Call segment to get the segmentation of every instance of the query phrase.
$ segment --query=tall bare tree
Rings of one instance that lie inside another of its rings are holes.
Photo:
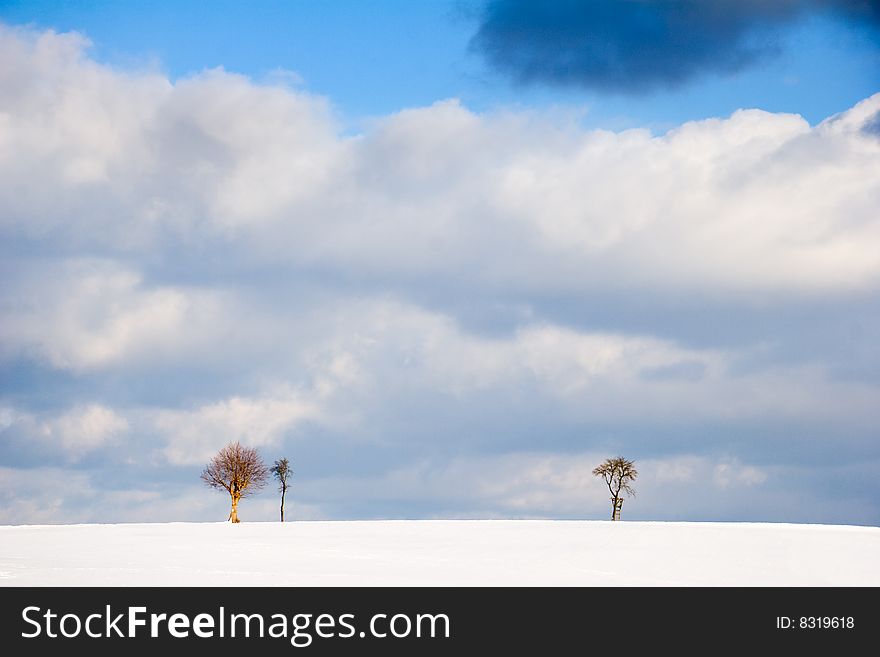
[[[291,469],[287,458],[276,460],[270,470],[271,474],[279,481],[279,491],[281,495],[280,516],[281,522],[284,522],[284,502],[289,480],[293,473]]]
[[[620,495],[622,491],[629,495],[634,496],[635,492],[630,483],[637,478],[638,474],[633,462],[619,456],[607,459],[592,471],[593,475],[602,477],[606,483],[611,494],[612,508],[612,520],[619,519],[616,511],[622,500]]]
[[[258,452],[255,448],[243,446],[237,441],[226,445],[214,456],[205,468],[201,475],[202,480],[210,487],[225,491],[231,496],[231,511],[228,519],[233,523],[240,523],[237,510],[240,499],[254,493],[265,485],[269,473]]]

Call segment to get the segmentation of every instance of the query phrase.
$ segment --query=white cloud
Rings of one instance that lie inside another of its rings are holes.
[[[0,524],[38,524],[82,522],[90,516],[90,503],[93,497],[93,491],[87,474],[56,468],[18,469],[0,466]],[[72,500],[77,500],[77,504],[71,504]]]
[[[275,397],[249,398],[234,397],[189,410],[175,411],[168,410],[156,412],[153,419],[156,427],[167,439],[167,445],[164,449],[165,457],[174,465],[203,463],[229,441],[239,441],[250,446],[265,447],[277,444],[285,432],[292,430],[300,423],[319,416],[320,411],[316,404],[294,391],[283,391]]]
[[[605,518],[610,512],[609,492],[604,482],[591,471],[610,454],[597,452],[564,453],[516,452],[501,455],[487,455],[458,458],[442,463],[423,461],[395,469],[375,478],[348,479],[340,477],[310,482],[304,494],[310,499],[324,499],[328,505],[343,503],[345,498],[377,502],[395,498],[405,499],[410,503],[431,503],[442,517],[460,517],[466,508],[466,515],[477,517],[552,517]],[[704,511],[714,504],[725,506],[724,496],[746,495],[751,501],[766,493],[767,469],[719,456],[676,455],[664,458],[635,460],[639,475],[633,485],[637,494],[625,502],[625,516],[643,518],[664,517],[677,512],[671,505],[692,505],[691,495],[703,496],[705,504],[701,505]]]
[[[18,280],[19,285],[2,294],[2,305],[6,320],[0,332],[6,357],[24,354],[34,355],[61,369],[85,370],[145,359],[152,360],[194,345],[194,337],[221,330],[214,321],[219,311],[221,295],[211,291],[189,289],[177,286],[146,287],[136,272],[105,261],[75,260],[31,269]]]
[[[453,397],[468,406],[479,394],[489,415],[512,403],[544,413],[551,407],[556,420],[618,424],[654,422],[674,426],[697,422],[754,419],[841,421],[850,426],[864,424],[880,402],[880,392],[867,381],[833,379],[824,366],[794,362],[738,370],[738,363],[753,355],[753,348],[729,349],[697,348],[653,336],[579,330],[535,319],[506,334],[482,335],[471,334],[448,315],[388,297],[331,297],[280,308],[275,298],[249,299],[246,291],[148,284],[132,271],[95,262],[64,264],[44,278],[22,278],[34,296],[6,297],[7,321],[1,329],[6,356],[36,354],[54,367],[87,373],[109,371],[125,377],[154,368],[157,377],[223,376],[223,385],[211,392],[181,380],[182,390],[192,400],[173,408],[134,408],[145,427],[167,441],[166,457],[175,463],[199,463],[225,442],[236,439],[256,445],[273,445],[306,420],[342,428],[355,436],[379,416],[393,417],[401,400],[432,400],[434,413],[447,414]]]
[[[643,467],[655,485],[679,484],[704,486],[710,483],[717,488],[722,489],[734,486],[746,487],[760,485],[766,481],[768,477],[766,469],[740,463],[736,458],[720,457],[715,459],[693,456],[681,456],[665,459],[646,460]]]
[[[129,425],[127,420],[110,409],[97,404],[92,404],[87,406],[76,408],[44,425],[52,437],[57,436],[62,448],[70,453],[76,454],[94,450],[102,446],[127,430]]]
[[[767,475],[758,468],[748,466],[744,467],[738,467],[734,464],[728,463],[720,463],[714,467],[712,480],[715,485],[721,488],[726,488],[735,484],[747,486],[759,485],[767,480]]]
[[[320,265],[338,272],[409,277],[431,272],[475,284],[526,290],[563,291],[628,286],[669,289],[822,291],[874,287],[880,274],[880,232],[875,209],[880,203],[880,141],[859,127],[880,109],[880,94],[866,100],[848,113],[812,128],[798,116],[744,109],[728,118],[690,122],[660,137],[639,129],[616,133],[543,122],[539,116],[516,113],[476,115],[452,100],[387,116],[358,138],[341,138],[327,101],[287,87],[262,85],[218,69],[173,84],[157,74],[116,72],[89,59],[78,36],[3,30],[5,76],[0,87],[5,110],[0,132],[3,213],[2,221],[11,235],[115,249],[167,248],[180,242],[232,244],[232,256],[288,266]]]
[[[125,416],[104,405],[94,403],[72,407],[59,414],[35,414],[8,407],[0,409],[0,433],[9,430],[22,433],[27,440],[35,440],[52,448],[53,452],[63,453],[69,460],[76,461],[86,454],[117,442],[125,436],[129,429],[129,422]]]
[[[58,524],[126,522],[222,521],[228,513],[228,497],[224,499],[196,483],[183,487],[175,485],[140,487],[136,486],[126,489],[105,489],[100,479],[87,473],[54,467],[19,469],[0,466],[0,524]],[[275,520],[274,509],[267,508],[258,519]],[[250,514],[251,505],[249,501],[246,508]],[[251,519],[254,515],[246,515],[245,519]]]
[[[767,417],[857,422],[870,416],[870,409],[880,403],[880,391],[869,383],[832,379],[822,366],[797,363],[770,365],[739,372],[738,363],[752,355],[752,348],[722,350],[690,347],[656,337],[582,331],[542,322],[524,325],[510,334],[483,337],[467,332],[448,316],[389,299],[359,299],[321,308],[315,317],[300,317],[300,323],[315,322],[322,330],[312,332],[310,341],[300,346],[310,355],[302,360],[323,372],[336,358],[350,374],[342,388],[345,392],[360,391],[357,403],[365,415],[374,404],[392,404],[419,392],[431,397],[444,392],[466,401],[481,392],[496,395],[498,405],[507,405],[513,399],[552,400],[561,415],[573,420],[611,422],[644,420],[675,424],[706,420],[730,420]]]

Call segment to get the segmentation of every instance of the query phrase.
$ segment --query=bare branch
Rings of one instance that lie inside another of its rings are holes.
[[[222,448],[211,460],[207,465],[201,475],[201,479],[209,486],[213,488],[226,491],[232,499],[232,510],[230,517],[237,523],[236,507],[239,500],[252,494],[264,486],[269,476],[269,472],[255,448],[244,446],[237,442],[233,442]]]
[[[285,492],[287,489],[289,484],[289,480],[293,473],[287,458],[281,458],[283,459],[276,460],[269,471],[279,482],[279,492]]]
[[[634,465],[634,462],[619,456],[607,459],[592,471],[593,475],[602,477],[606,483],[612,496],[612,502],[619,497],[621,490],[629,496],[635,496],[635,491],[630,483],[637,478],[638,472]]]

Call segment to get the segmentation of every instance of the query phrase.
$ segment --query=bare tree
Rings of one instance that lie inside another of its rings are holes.
[[[270,470],[271,474],[279,481],[279,491],[281,494],[280,517],[282,522],[284,522],[284,501],[289,479],[293,473],[291,469],[287,458],[276,460]]]
[[[219,451],[211,460],[205,468],[201,475],[202,480],[210,487],[225,491],[231,496],[231,511],[228,519],[235,524],[240,522],[237,512],[238,503],[242,497],[246,497],[264,486],[268,478],[268,471],[259,454],[255,448],[243,446],[237,441],[228,444]]]
[[[611,494],[612,508],[612,520],[617,520],[619,516],[617,512],[622,502],[621,491],[635,497],[635,492],[630,484],[638,475],[634,462],[619,456],[607,459],[592,471],[593,475],[602,477],[606,483]]]

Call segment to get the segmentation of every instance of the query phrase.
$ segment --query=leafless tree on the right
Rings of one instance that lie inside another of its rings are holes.
[[[638,475],[634,462],[619,456],[607,459],[592,471],[593,475],[602,477],[606,483],[611,494],[612,508],[612,520],[618,520],[616,511],[622,500],[620,495],[622,491],[629,495],[635,496],[635,492],[630,484]]]

